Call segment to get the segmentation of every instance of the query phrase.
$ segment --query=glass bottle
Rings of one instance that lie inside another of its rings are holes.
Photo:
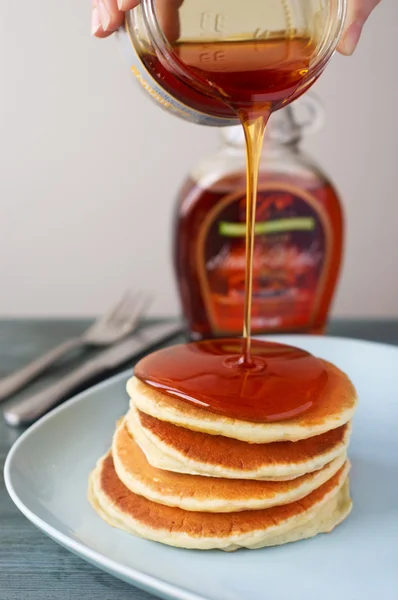
[[[339,274],[343,247],[343,214],[336,189],[314,160],[301,152],[300,143],[303,133],[318,127],[322,116],[319,105],[312,97],[304,96],[296,103],[281,110],[272,117],[262,155],[257,203],[252,320],[253,333],[301,332],[320,333],[324,331]],[[176,213],[174,237],[174,266],[185,320],[192,339],[241,334],[245,277],[245,149],[243,133],[240,127],[228,127],[222,130],[223,145],[214,155],[205,159],[191,174],[180,191]]]

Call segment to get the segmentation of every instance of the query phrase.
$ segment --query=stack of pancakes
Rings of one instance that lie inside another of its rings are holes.
[[[347,451],[351,430],[351,421],[357,402],[355,389],[345,374],[329,363],[324,362],[329,375],[322,401],[300,416],[288,421],[269,423],[241,421],[213,413],[158,391],[134,377],[128,382],[127,389],[131,398],[130,411],[117,425],[111,451],[98,462],[90,477],[89,499],[100,516],[110,524],[144,538],[183,548],[234,550],[241,547],[256,548],[287,543],[330,531],[348,515],[352,505],[349,492]]]

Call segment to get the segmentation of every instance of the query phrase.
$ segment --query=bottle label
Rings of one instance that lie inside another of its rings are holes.
[[[271,182],[259,187],[256,217],[253,276],[252,325],[253,332],[290,331],[306,329],[312,326],[324,290],[331,254],[332,234],[327,216],[316,197],[298,188],[284,184]],[[213,332],[218,335],[241,332],[243,322],[246,254],[245,249],[245,233],[246,199],[244,190],[222,198],[206,216],[198,236],[197,259],[199,278],[203,297]]]
[[[141,86],[150,96],[154,100],[164,109],[190,122],[210,126],[227,126],[236,125],[237,120],[229,119],[205,114],[186,105],[165,90],[151,75],[142,61],[134,46],[134,42],[127,24],[116,32],[116,37],[121,43],[130,66],[131,71]]]

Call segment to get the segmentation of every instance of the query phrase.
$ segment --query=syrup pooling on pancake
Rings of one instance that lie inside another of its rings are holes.
[[[321,361],[305,351],[287,345],[252,340],[251,351],[251,362],[247,363],[242,358],[242,342],[238,339],[224,339],[177,345],[154,352],[140,361],[135,368],[135,376],[148,386],[160,391],[164,394],[203,408],[211,412],[238,419],[264,423],[292,419],[313,408],[321,401],[323,393],[328,381],[328,373]]]
[[[328,375],[328,380],[323,392],[321,401],[316,404],[308,411],[288,421],[264,423],[247,421],[213,413],[200,407],[164,393],[147,385],[135,377],[131,378],[127,384],[127,390],[132,400],[132,404],[141,411],[158,419],[166,421],[185,428],[213,435],[219,435],[253,443],[266,443],[284,441],[295,441],[312,437],[342,426],[349,422],[353,416],[357,402],[356,390],[346,374],[330,363],[321,361]]]

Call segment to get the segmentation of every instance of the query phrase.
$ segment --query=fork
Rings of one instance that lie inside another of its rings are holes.
[[[18,371],[0,380],[0,401],[4,400],[21,389],[49,368],[55,362],[73,349],[88,347],[105,347],[111,345],[125,337],[136,329],[140,318],[148,306],[149,302],[148,296],[142,293],[133,294],[128,290],[117,304],[112,307],[101,316],[80,336],[66,341]]]

